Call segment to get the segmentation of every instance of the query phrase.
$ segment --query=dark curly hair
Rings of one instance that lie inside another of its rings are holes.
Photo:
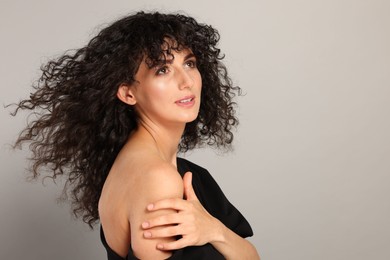
[[[234,109],[235,104],[231,99],[240,92],[240,88],[233,86],[225,67],[221,62],[223,58],[217,45],[220,37],[217,30],[208,25],[197,23],[193,18],[179,14],[168,14],[139,12],[116,21],[104,29],[83,48],[71,51],[41,67],[42,75],[33,86],[34,90],[29,99],[18,102],[14,115],[20,110],[31,110],[35,117],[19,135],[15,145],[20,147],[22,143],[29,142],[32,153],[32,178],[38,178],[42,167],[49,171],[48,176],[54,179],[60,175],[65,175],[67,180],[63,193],[64,197],[71,196],[73,213],[84,220],[92,228],[94,223],[99,219],[98,210],[98,203],[102,188],[113,162],[132,131],[137,128],[137,114],[130,106],[120,101],[116,95],[119,86],[124,83],[131,85],[135,80],[135,75],[143,58],[147,58],[147,64],[151,66],[165,62],[164,57],[171,55],[171,50],[191,49],[197,59],[197,65],[202,77],[202,89],[200,110],[196,120],[186,125],[178,150],[184,152],[197,146],[206,144],[222,148],[228,148],[233,139],[232,128],[238,124]]]

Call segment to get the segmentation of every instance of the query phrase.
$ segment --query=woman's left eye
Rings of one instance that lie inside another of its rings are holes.
[[[185,62],[186,66],[193,68],[197,67],[196,66],[196,61],[194,60],[188,60],[187,62],[186,60],[186,64]]]

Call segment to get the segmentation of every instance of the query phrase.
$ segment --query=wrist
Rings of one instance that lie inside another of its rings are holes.
[[[213,226],[215,227],[211,238],[210,241],[211,244],[218,243],[224,243],[226,239],[226,231],[227,229],[225,225],[219,220],[215,218],[214,217],[214,221]]]

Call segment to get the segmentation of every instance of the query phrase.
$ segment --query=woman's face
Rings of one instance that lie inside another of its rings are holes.
[[[197,68],[196,62],[196,58],[190,49],[184,49],[178,52],[174,51],[171,53],[174,57],[172,60],[168,55],[166,63],[151,68],[146,64],[145,60],[143,60],[135,76],[136,82],[132,87],[132,92],[136,100],[135,107],[142,121],[146,120],[158,124],[187,123],[196,119],[199,111],[201,94],[202,83],[201,76]]]

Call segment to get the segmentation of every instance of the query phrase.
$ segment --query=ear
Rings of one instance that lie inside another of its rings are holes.
[[[118,87],[117,96],[122,102],[123,102],[130,105],[135,105],[136,103],[136,99],[133,92],[134,91],[133,87],[127,84],[122,84]]]

